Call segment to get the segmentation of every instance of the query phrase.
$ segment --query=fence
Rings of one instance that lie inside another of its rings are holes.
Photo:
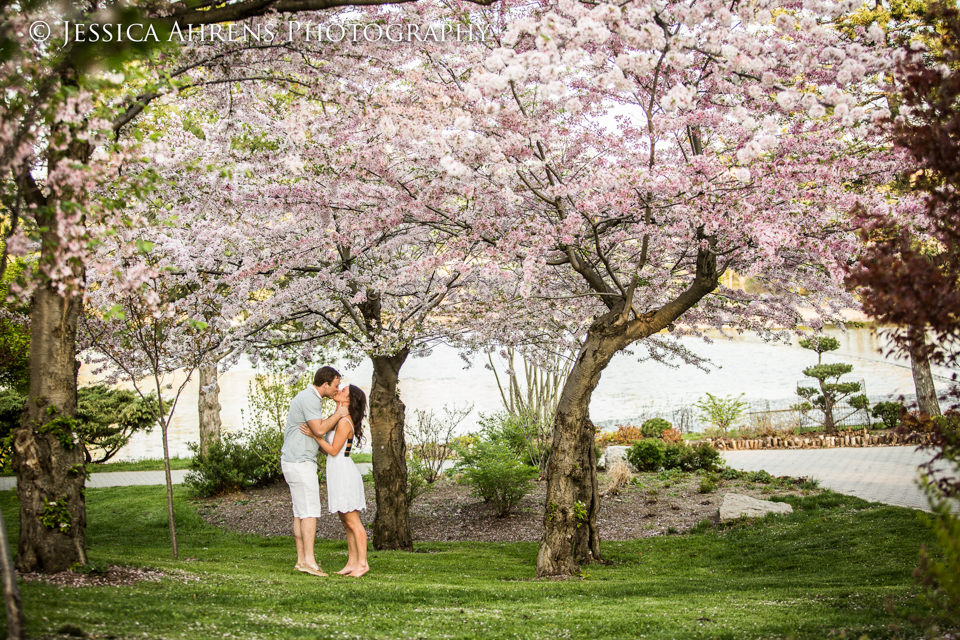
[[[771,428],[778,429],[804,427],[822,427],[822,421],[816,422],[812,416],[806,417],[797,409],[799,398],[772,400],[754,400],[746,401],[748,406],[735,426],[757,429]],[[684,433],[704,431],[712,425],[701,420],[692,406],[656,407],[651,405],[634,418],[606,420],[596,423],[605,431],[614,430],[621,425],[632,425],[639,426],[649,418],[660,417],[669,420],[673,427]],[[842,400],[835,412],[835,423],[839,429],[868,425],[875,422],[866,410],[854,410]],[[868,403],[870,407],[881,401],[902,401],[908,409],[916,404],[916,394],[909,395],[886,395],[868,396]],[[804,385],[809,385],[811,381],[804,381]]]

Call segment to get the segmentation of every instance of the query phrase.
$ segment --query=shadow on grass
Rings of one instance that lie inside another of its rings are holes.
[[[162,582],[110,588],[58,588],[36,583],[22,584],[30,634],[50,634],[71,623],[92,636],[222,638],[225,634],[246,638],[356,637],[369,638],[640,638],[823,638],[843,632],[847,637],[896,638],[923,634],[904,617],[916,611],[911,575],[921,543],[929,540],[914,511],[874,504],[828,492],[815,496],[783,499],[794,506],[794,514],[699,528],[701,532],[602,544],[608,564],[586,565],[581,577],[562,581],[534,580],[537,545],[530,543],[420,543],[418,553],[370,551],[371,573],[359,580],[341,577],[317,578],[293,571],[295,556],[292,538],[266,538],[228,533],[204,523],[182,489],[175,490],[181,560],[171,559],[163,487],[120,487],[88,491],[88,544],[93,562],[154,568],[168,573]],[[317,556],[327,570],[339,568],[347,560],[344,542],[317,540]],[[16,496],[5,491],[0,500],[14,545],[18,526]]]

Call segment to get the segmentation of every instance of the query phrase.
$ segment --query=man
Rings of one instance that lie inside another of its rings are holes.
[[[284,442],[281,452],[281,466],[285,480],[290,488],[293,506],[293,526],[298,558],[295,570],[317,576],[326,576],[316,561],[314,551],[317,518],[323,514],[320,499],[317,463],[318,445],[314,439],[302,434],[299,429],[300,424],[307,423],[315,433],[323,434],[335,427],[340,419],[348,414],[346,407],[341,407],[327,419],[321,419],[323,398],[331,398],[338,393],[341,376],[333,367],[325,366],[316,371],[312,384],[302,391],[291,401],[286,422]]]

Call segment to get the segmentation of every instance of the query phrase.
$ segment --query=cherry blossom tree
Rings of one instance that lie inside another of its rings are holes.
[[[835,21],[860,3],[764,2],[734,6],[708,0],[698,2],[545,3],[515,8],[505,30],[494,28],[500,17],[486,11],[498,43],[480,55],[466,49],[434,63],[433,81],[449,87],[448,133],[437,145],[440,165],[462,182],[463,201],[435,221],[494,248],[500,265],[522,266],[522,291],[534,308],[568,319],[573,334],[585,329],[577,358],[560,396],[549,468],[544,533],[537,561],[538,576],[574,574],[578,561],[601,558],[595,518],[599,507],[589,403],[600,376],[615,353],[635,344],[657,356],[678,351],[675,337],[701,334],[708,327],[755,331],[771,339],[785,328],[842,321],[840,309],[858,305],[843,283],[844,266],[861,249],[855,233],[865,213],[891,210],[882,191],[902,165],[903,155],[892,149],[883,120],[887,115],[883,79],[894,61],[877,24],[845,31],[834,28]],[[763,287],[757,295],[723,288],[718,279],[727,268],[753,276]]]
[[[179,80],[193,68],[192,62],[179,67],[177,46],[160,46],[157,41],[100,43],[65,41],[55,28],[52,35],[35,29],[38,23],[56,26],[66,20],[76,24],[119,25],[122,29],[137,23],[159,34],[158,41],[179,30],[267,16],[271,18],[305,12],[319,23],[332,8],[391,3],[365,0],[279,0],[271,2],[232,2],[214,6],[191,3],[138,3],[67,7],[51,2],[5,4],[0,16],[0,175],[6,176],[2,200],[6,219],[4,256],[37,251],[40,266],[22,288],[23,296],[31,295],[31,398],[14,446],[21,511],[20,548],[17,561],[21,571],[58,571],[84,560],[85,509],[82,496],[83,474],[69,471],[80,461],[80,451],[71,444],[69,421],[76,412],[76,327],[83,301],[84,275],[98,244],[111,228],[142,223],[123,219],[127,198],[139,196],[148,185],[123,185],[126,174],[118,168],[141,157],[128,145],[114,143],[153,101],[185,87]],[[47,530],[40,520],[48,502],[67,504],[70,526]],[[258,67],[242,69],[249,75],[261,75],[283,45],[249,47],[265,54]],[[62,421],[50,428],[52,406]]]
[[[123,250],[139,244],[126,242],[108,244],[103,250],[113,255],[115,267],[88,274],[87,310],[80,318],[80,343],[85,347],[87,360],[95,365],[95,373],[104,374],[109,383],[125,381],[130,383],[152,413],[155,422],[161,427],[169,525],[173,558],[179,557],[174,515],[172,482],[169,455],[168,432],[180,397],[195,371],[208,361],[211,353],[232,353],[235,360],[240,351],[231,347],[230,341],[238,329],[217,282],[203,282],[178,272],[174,274],[167,268],[168,256],[158,251],[162,258],[155,258],[151,241],[141,241],[138,252]],[[145,271],[144,276],[129,278],[131,271]],[[173,379],[178,374],[183,376],[178,382]]]

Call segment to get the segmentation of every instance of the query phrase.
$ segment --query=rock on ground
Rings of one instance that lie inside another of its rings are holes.
[[[754,498],[746,495],[734,493],[727,493],[724,497],[719,511],[721,521],[735,520],[741,517],[762,517],[769,513],[787,514],[793,512],[792,506],[786,503],[766,501]]]
[[[598,464],[598,468],[608,470],[611,468],[613,463],[618,460],[622,460],[626,461],[626,452],[630,447],[626,446],[612,445],[607,447],[604,453],[601,457]]]

